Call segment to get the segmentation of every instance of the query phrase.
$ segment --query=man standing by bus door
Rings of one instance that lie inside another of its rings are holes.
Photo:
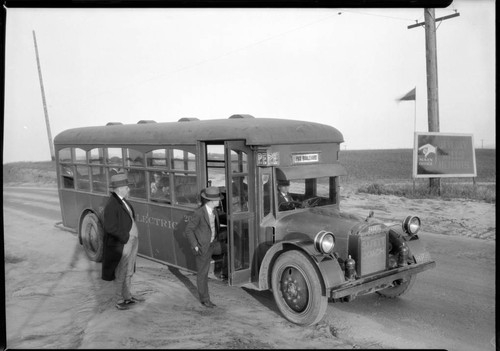
[[[185,234],[190,243],[192,249],[196,259],[197,275],[197,286],[201,304],[210,309],[216,306],[210,299],[208,288],[208,274],[212,255],[218,255],[227,253],[227,246],[219,236],[220,228],[217,211],[215,209],[223,198],[217,187],[208,187],[201,192],[202,204],[193,214],[188,223],[185,230]],[[223,271],[227,268],[227,258],[225,254]]]
[[[110,186],[111,190],[111,194],[104,209],[104,225],[102,273],[102,280],[113,281],[114,279],[117,298],[116,307],[121,310],[129,309],[129,305],[145,300],[142,298],[132,296],[130,289],[131,287],[131,279],[135,269],[136,258],[138,250],[138,230],[134,219],[135,217],[134,211],[130,203],[126,200],[130,191],[129,186],[129,182],[126,174],[121,173],[112,176]]]

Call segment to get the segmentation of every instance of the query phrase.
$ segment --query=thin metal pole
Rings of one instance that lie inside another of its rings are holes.
[[[33,29],[34,48],[35,47],[37,65],[40,84],[41,90],[42,99],[44,111],[46,125],[49,145],[51,157],[52,162],[53,161],[55,160],[54,147],[53,145],[49,119],[44,90],[42,75],[41,68],[38,51],[35,32]]]
[[[416,131],[416,97],[415,95],[414,106],[414,134]]]

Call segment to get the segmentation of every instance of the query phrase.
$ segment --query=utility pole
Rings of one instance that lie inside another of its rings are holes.
[[[34,29],[33,31],[34,46],[35,48],[36,58],[38,70],[39,79],[40,83],[42,99],[44,111],[46,125],[48,137],[49,147],[50,148],[51,160],[54,161],[55,159],[54,149],[53,145],[51,132],[48,113],[45,96],[42,75],[41,68],[38,51],[36,37]]]
[[[425,27],[426,51],[427,90],[428,128],[429,132],[439,132],[439,110],[438,87],[437,60],[436,29],[436,21],[440,21],[454,17],[459,16],[459,13],[457,13],[439,18],[435,18],[435,12],[433,8],[425,8],[424,13],[425,23],[417,23],[407,27],[409,29],[424,25]],[[431,193],[440,195],[440,178],[430,178],[430,183],[429,184]]]

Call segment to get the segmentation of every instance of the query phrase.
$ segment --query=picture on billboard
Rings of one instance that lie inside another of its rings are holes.
[[[413,154],[413,178],[420,178],[449,177],[476,177],[476,165],[473,138],[473,134],[455,134],[431,132],[416,132]]]

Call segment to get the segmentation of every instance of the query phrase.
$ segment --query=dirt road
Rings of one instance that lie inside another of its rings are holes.
[[[364,348],[447,348],[453,350],[494,350],[495,314],[495,241],[464,237],[424,233],[426,244],[437,263],[437,268],[420,275],[412,291],[403,297],[395,300],[384,299],[375,294],[360,297],[350,303],[329,305],[325,319],[316,326],[305,328],[288,323],[277,311],[271,293],[227,286],[219,281],[210,281],[210,291],[217,308],[209,311],[200,305],[196,297],[195,276],[145,259],[139,259],[132,287],[147,300],[126,312],[114,309],[112,283],[100,280],[100,264],[88,261],[75,235],[55,228],[53,224],[61,219],[56,189],[42,189],[4,188],[4,218],[7,339],[9,348],[226,348],[234,349],[258,348],[322,348],[327,349]],[[418,212],[429,204],[412,204]],[[346,199],[346,207],[352,206],[355,199]],[[387,208],[384,216],[391,217],[391,210]],[[359,205],[373,201],[365,198]],[[456,206],[447,202],[441,206]]]

